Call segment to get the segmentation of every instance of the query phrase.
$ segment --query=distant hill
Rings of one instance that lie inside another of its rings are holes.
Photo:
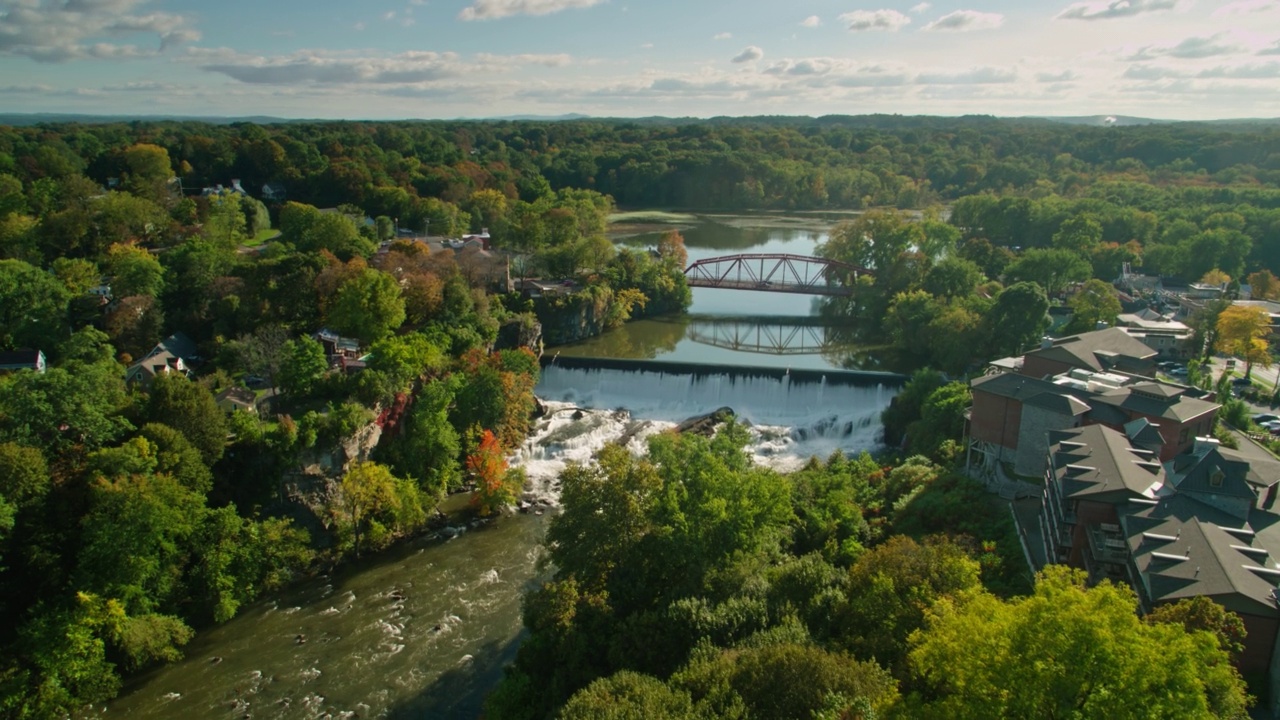
[[[307,121],[267,116],[220,117],[216,116],[137,115],[109,115],[46,113],[0,113],[0,124],[12,126],[28,126],[46,123],[65,123],[98,124],[130,122],[167,122],[178,121],[201,122],[220,125],[237,123],[276,124],[302,122]]]
[[[1185,124],[1196,123],[1208,125],[1271,125],[1280,124],[1280,118],[1255,118],[1221,119],[1198,121],[1185,121],[1147,118],[1119,115],[1094,115],[1090,116],[1055,116],[1018,118],[1043,120],[1065,124],[1095,126],[1134,126],[1160,124]]]

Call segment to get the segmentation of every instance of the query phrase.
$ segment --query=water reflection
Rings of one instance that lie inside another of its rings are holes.
[[[550,349],[565,356],[664,360],[673,362],[827,369],[887,369],[879,346],[869,345],[849,321],[848,299],[734,289],[694,288],[692,304],[687,315],[640,320],[586,341]],[[832,220],[810,216],[703,216],[696,225],[680,227],[691,262],[712,257],[743,253],[784,253],[815,256],[817,247],[827,239]],[[654,248],[663,232],[650,232],[619,239],[617,244],[633,248]]]

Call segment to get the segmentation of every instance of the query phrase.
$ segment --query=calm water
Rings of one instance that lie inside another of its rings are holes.
[[[823,317],[823,300],[820,296],[694,287],[692,304],[687,315],[635,321],[599,337],[549,350],[565,356],[652,359],[677,362],[818,369],[881,369],[875,353],[852,338],[856,329]],[[831,223],[820,220],[777,217],[705,216],[693,227],[681,228],[691,262],[712,257],[744,253],[784,253],[814,256],[816,247],[826,241]],[[619,245],[635,248],[654,248],[662,233],[647,233],[618,240]]]

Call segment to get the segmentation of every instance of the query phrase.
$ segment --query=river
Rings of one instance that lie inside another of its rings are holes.
[[[557,477],[568,461],[586,462],[603,444],[621,439],[640,452],[646,437],[691,416],[729,405],[751,426],[751,452],[759,462],[785,470],[838,449],[853,453],[876,445],[880,413],[896,391],[896,380],[879,375],[839,372],[831,350],[781,355],[713,347],[688,336],[692,322],[672,321],[685,329],[662,344],[674,348],[651,356],[666,361],[747,366],[675,372],[660,363],[619,368],[581,367],[583,361],[548,365],[536,390],[549,410],[512,460],[527,470],[531,484],[523,500],[530,512],[425,538],[299,586],[247,608],[234,620],[199,634],[187,649],[186,659],[132,679],[118,699],[85,713],[84,717],[177,718],[475,718],[505,665],[513,659],[521,634],[520,597],[539,577],[539,543],[558,498]],[[803,254],[824,236],[822,229],[738,226],[716,222],[684,229],[692,258],[726,252],[787,252]],[[700,289],[694,295],[695,318],[791,317],[822,329],[818,304],[807,296]],[[563,350],[564,358],[605,354],[609,336]],[[651,334],[636,322],[617,332]],[[654,238],[639,235],[627,241],[641,247]]]

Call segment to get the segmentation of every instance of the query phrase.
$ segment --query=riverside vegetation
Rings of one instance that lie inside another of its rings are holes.
[[[615,250],[604,235],[614,204],[709,209],[849,210],[882,207],[834,230],[823,254],[874,268],[849,299],[829,300],[825,311],[857,320],[866,337],[956,377],[1039,336],[1049,302],[1069,302],[1084,328],[1117,312],[1092,279],[1111,280],[1124,262],[1191,282],[1207,275],[1280,293],[1272,273],[1280,258],[1280,134],[1266,126],[1173,125],[1106,129],[976,118],[837,118],[683,122],[202,124],[178,122],[0,127],[0,350],[42,349],[50,369],[0,377],[0,613],[0,711],[11,717],[52,717],[113,695],[123,675],[177,656],[196,627],[227,620],[244,604],[324,561],[371,551],[422,526],[439,497],[472,486],[479,513],[507,504],[522,481],[502,457],[526,435],[538,369],[534,355],[498,341],[500,326],[533,328],[536,313],[591,315],[591,330],[688,305],[679,236],[670,234],[655,254]],[[967,388],[923,371],[885,417],[887,437],[907,458],[829,458],[787,478],[749,466],[732,425],[712,439],[659,437],[645,460],[607,449],[596,466],[566,473],[563,510],[549,536],[555,579],[528,599],[529,642],[490,705],[494,717],[694,716],[740,717],[1015,716],[1141,710],[1143,716],[1238,716],[1247,698],[1228,662],[1232,622],[1191,607],[1141,622],[1125,589],[1085,589],[1077,576],[1057,570],[1028,585],[1005,512],[953,472]],[[397,225],[451,237],[486,227],[517,273],[575,279],[584,292],[538,305],[485,290],[502,270],[478,254],[431,253],[395,238]],[[125,367],[175,330],[192,336],[203,357],[196,380],[164,375],[145,388],[123,384]],[[368,369],[354,376],[330,371],[312,332],[325,325],[370,348]],[[213,395],[253,375],[272,387],[260,416],[220,411]],[[181,190],[235,179],[256,196],[268,182],[287,202],[225,192],[191,197]],[[1127,664],[1102,674],[1058,671],[1104,656]],[[110,305],[92,292],[108,277]],[[1199,319],[1201,332],[1215,332],[1217,318]]]

